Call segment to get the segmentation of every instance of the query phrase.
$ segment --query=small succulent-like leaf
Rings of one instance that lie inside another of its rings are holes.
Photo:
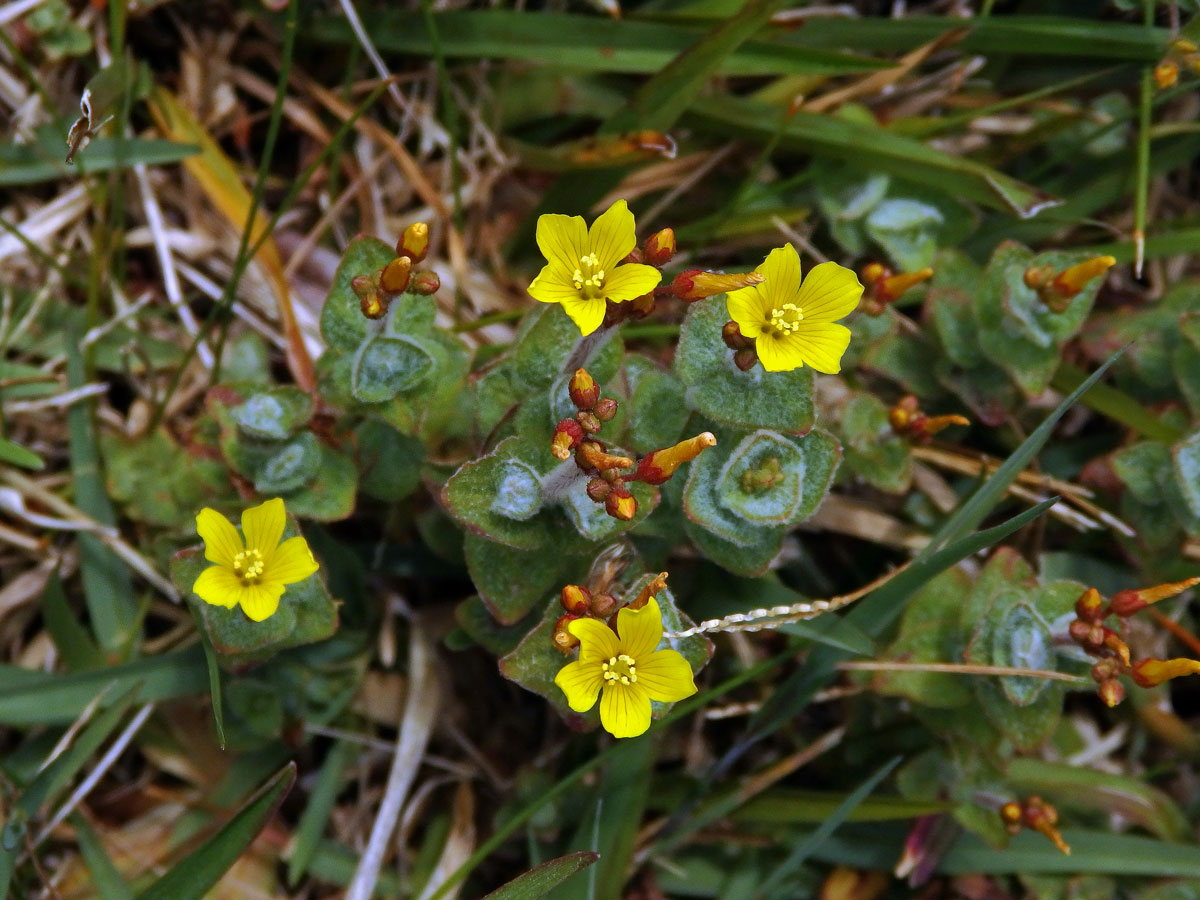
[[[495,504],[505,478],[513,475],[513,462],[536,475],[547,460],[554,462],[548,450],[522,438],[514,436],[501,441],[490,454],[461,466],[447,482],[442,491],[443,502],[452,516],[468,529],[479,535],[518,549],[532,550],[543,545],[550,538],[551,528],[549,518],[546,514],[529,516],[520,519],[496,510]],[[520,511],[528,512],[527,503]]]

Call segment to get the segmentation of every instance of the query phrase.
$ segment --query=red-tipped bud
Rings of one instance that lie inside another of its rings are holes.
[[[709,447],[715,446],[717,438],[710,432],[704,432],[697,436],[679,443],[672,447],[653,451],[639,461],[637,470],[632,478],[653,485],[659,485],[667,481],[682,463],[695,459],[699,454]]]
[[[579,616],[568,613],[559,617],[556,621],[552,636],[552,641],[555,647],[565,655],[580,644],[580,640],[569,631],[569,623],[579,618]]]
[[[645,242],[643,255],[646,263],[656,267],[660,267],[671,261],[676,251],[676,238],[672,228],[664,228],[649,237]]]
[[[601,389],[589,373],[584,369],[580,368],[574,374],[570,380],[568,390],[571,401],[581,410],[592,410],[600,397]]]
[[[607,618],[617,610],[618,603],[615,597],[611,593],[594,593],[590,607],[591,614],[598,618]]]
[[[626,318],[644,318],[654,311],[656,304],[656,297],[654,292],[650,292],[620,305],[625,310]]]
[[[1133,665],[1130,674],[1135,683],[1144,688],[1155,687],[1175,678],[1193,674],[1200,674],[1200,661],[1184,658],[1179,658],[1166,660],[1151,658],[1140,660]]]
[[[396,294],[403,292],[408,286],[410,280],[412,263],[407,257],[397,257],[387,264],[380,274],[380,283],[383,289],[389,293]]]
[[[860,273],[861,280],[865,286],[869,288],[893,274],[891,269],[878,262],[873,262],[864,266]]]
[[[1117,633],[1111,629],[1104,627],[1103,630],[1104,635],[1102,645],[1105,650],[1113,654],[1127,667],[1130,665],[1131,657],[1129,647]]]
[[[426,223],[418,222],[408,226],[397,243],[396,248],[397,255],[408,259],[413,263],[420,263],[425,257],[427,252],[429,240],[429,229]]]
[[[421,271],[416,273],[411,277],[408,289],[411,293],[422,295],[431,296],[437,292],[441,286],[440,278],[433,271]]]
[[[750,348],[754,346],[753,340],[747,338],[741,333],[739,325],[734,321],[728,321],[722,328],[722,339],[726,346],[736,351]]]
[[[578,422],[573,419],[563,419],[556,425],[551,442],[551,452],[558,460],[565,461],[570,457],[571,453],[580,443],[583,439],[584,433],[583,429]]]
[[[1125,696],[1125,691],[1121,682],[1115,679],[1111,679],[1101,682],[1098,687],[1097,693],[1101,700],[1110,708],[1114,708],[1122,702]]]
[[[1123,590],[1118,592],[1113,596],[1111,604],[1112,612],[1119,616],[1124,617],[1130,616],[1151,604],[1177,595],[1199,583],[1200,578],[1192,578],[1180,582],[1164,584],[1139,590]]]
[[[611,517],[623,521],[630,521],[637,512],[637,501],[629,491],[622,486],[614,486],[605,500],[605,510]]]
[[[593,441],[584,441],[578,445],[575,457],[577,465],[585,472],[602,472],[624,468],[629,468],[633,466],[633,460],[626,457],[619,457],[608,454],[600,443]]]
[[[588,613],[592,597],[591,593],[584,587],[578,585],[568,584],[561,589],[560,596],[560,603],[566,612],[575,616],[582,616]]]
[[[593,502],[602,503],[606,500],[612,488],[611,484],[603,478],[597,477],[590,479],[586,487],[586,492],[588,496]]]
[[[602,423],[598,417],[592,412],[587,410],[580,410],[575,417],[584,431],[590,434],[598,433],[602,427]]]
[[[617,400],[613,398],[603,398],[598,400],[592,411],[601,422],[609,422],[614,418],[618,410],[619,405]]]
[[[1166,59],[1156,65],[1153,71],[1153,75],[1156,85],[1160,90],[1164,90],[1174,86],[1177,83],[1179,75],[1179,66],[1174,60]]]
[[[1099,622],[1105,618],[1107,613],[1104,608],[1104,602],[1098,591],[1094,588],[1088,588],[1077,600],[1075,604],[1075,612],[1079,619],[1091,623]]]
[[[760,284],[764,281],[766,277],[757,272],[741,273],[719,273],[696,269],[690,269],[678,274],[670,286],[675,295],[686,302],[694,302],[712,296]]]

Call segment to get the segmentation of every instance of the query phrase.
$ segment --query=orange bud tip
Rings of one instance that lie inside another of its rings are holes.
[[[408,226],[398,242],[396,249],[397,255],[410,259],[414,264],[422,261],[426,256],[429,240],[429,229],[427,223],[417,222]]]
[[[1125,694],[1124,688],[1120,682],[1114,679],[1110,679],[1101,683],[1098,688],[1098,695],[1103,702],[1110,708],[1115,708],[1123,701]]]
[[[970,420],[963,416],[955,414],[950,414],[925,418],[920,430],[923,436],[932,436],[947,428],[955,425],[964,426],[970,426]]]
[[[928,267],[915,272],[898,274],[883,278],[875,287],[875,295],[877,299],[886,303],[891,302],[916,285],[932,277],[934,271]]]
[[[412,262],[409,258],[401,256],[394,259],[381,271],[380,282],[382,288],[390,293],[401,293],[408,287],[411,275]]]
[[[635,516],[637,509],[637,501],[627,489],[621,488],[614,488],[609,494],[605,501],[605,508],[608,515],[621,521],[629,521]]]
[[[1164,60],[1155,67],[1153,71],[1153,75],[1156,85],[1161,91],[1172,87],[1178,82],[1179,70],[1178,64],[1171,60]]]
[[[893,274],[891,270],[882,264],[877,262],[872,262],[863,267],[860,274],[863,282],[869,287],[886,278]]]
[[[629,608],[635,610],[643,608],[649,601],[653,597],[665,588],[668,576],[668,572],[660,572],[645,586],[640,590],[637,596],[629,603]]]
[[[592,598],[591,593],[584,587],[577,585],[569,584],[562,588],[560,594],[560,601],[562,606],[567,613],[577,616],[587,614]]]
[[[676,238],[672,228],[664,228],[647,239],[644,248],[643,254],[645,262],[656,267],[660,267],[670,261],[676,252]]]
[[[1180,582],[1164,584],[1138,590],[1123,590],[1114,595],[1112,602],[1112,611],[1119,616],[1125,617],[1133,614],[1151,604],[1177,595],[1200,583],[1200,578],[1193,577]]]
[[[1105,616],[1103,598],[1095,588],[1088,588],[1077,600],[1075,604],[1075,611],[1078,618],[1088,622],[1100,622]]]
[[[592,410],[600,396],[601,388],[584,368],[579,368],[573,375],[568,385],[568,391],[570,398],[579,410]]]
[[[1058,274],[1050,284],[1050,291],[1065,299],[1074,297],[1093,279],[1102,275],[1117,262],[1113,256],[1099,256],[1070,267]]]
[[[1130,674],[1135,683],[1144,688],[1155,687],[1175,678],[1193,674],[1200,674],[1200,661],[1184,658],[1165,660],[1151,658],[1140,660],[1132,666]]]
[[[559,617],[556,621],[552,637],[552,642],[557,649],[565,655],[580,644],[580,640],[569,631],[569,623],[579,618],[579,616],[568,613]]]

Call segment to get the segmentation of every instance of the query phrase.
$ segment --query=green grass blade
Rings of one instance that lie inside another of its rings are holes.
[[[503,59],[543,64],[580,71],[657,74],[704,36],[705,28],[573,14],[528,13],[494,9],[469,11],[441,12],[434,16],[441,49],[446,57]],[[818,48],[787,47],[756,40],[721,58],[715,74],[734,76],[758,76],[791,74],[828,75],[887,69],[889,62]],[[373,16],[371,36],[379,50],[433,56],[436,48],[420,13],[382,9]],[[305,37],[340,44],[354,43],[353,32],[341,17],[321,17],[306,28]]]
[[[148,165],[172,165],[200,151],[198,147],[160,139],[129,139],[123,142],[113,138],[99,138],[92,141],[71,167],[63,161],[64,150],[56,143],[53,157],[44,145],[10,144],[0,145],[0,186],[28,185],[63,179],[75,181],[80,175],[122,170],[143,162]]]
[[[81,855],[91,876],[97,895],[105,900],[133,900],[133,894],[108,855],[100,838],[83,817],[75,813],[70,819]]]
[[[989,513],[1015,479],[1034,459],[1051,436],[1057,423],[1093,385],[1097,383],[1107,370],[1122,355],[1123,349],[1113,355],[1059,404],[970,498],[958,508],[936,531],[928,544],[917,556],[917,561],[927,558],[948,541],[958,538],[975,528]]]
[[[599,859],[600,855],[591,851],[578,851],[549,861],[522,875],[487,895],[483,900],[537,900]]]
[[[296,763],[289,763],[267,781],[253,797],[217,832],[189,855],[175,865],[152,885],[138,895],[138,900],[201,900],[237,860],[263,828],[294,783],[296,776]]]
[[[87,630],[78,620],[68,604],[59,574],[56,570],[51,576],[43,593],[42,602],[42,612],[43,620],[60,657],[69,669],[76,670],[98,669],[107,664],[104,655],[92,640]]]
[[[1168,422],[1155,417],[1143,404],[1124,392],[1105,384],[1093,383],[1080,398],[1080,402],[1097,412],[1140,433],[1149,439],[1172,443],[1182,438],[1185,432]],[[1068,363],[1061,363],[1051,382],[1054,389],[1062,392],[1075,391],[1087,381],[1086,372]]]
[[[618,742],[605,767],[596,795],[599,806],[595,832],[599,839],[592,848],[599,855],[600,863],[588,873],[593,882],[588,893],[589,900],[620,900],[635,847],[639,822],[643,820],[650,789],[650,783],[657,755],[657,740],[651,735],[644,735],[639,738]]]
[[[359,748],[352,742],[338,740],[330,750],[321,768],[293,836],[288,853],[287,883],[295,887],[308,870],[325,830],[337,796],[342,788],[342,780],[346,771],[359,752]]]
[[[99,645],[109,654],[122,655],[134,640],[139,618],[131,575],[125,564],[94,535],[81,533],[78,538],[80,554],[80,569],[91,625]],[[66,412],[69,435],[70,466],[76,504],[80,510],[101,524],[114,525],[117,519],[100,469],[100,459],[90,402],[77,402]],[[74,331],[66,341],[68,381],[70,388],[82,387],[87,380],[85,363],[79,344],[80,335]]]
[[[1074,875],[1084,873],[1160,877],[1200,878],[1200,849],[1193,843],[1170,843],[1142,836],[1076,829],[1063,829],[1063,837],[1073,850],[1069,857],[1061,853],[1041,835],[1026,831],[1016,836],[1008,848],[995,850],[973,835],[963,835],[938,865],[939,872],[950,875],[969,874],[1051,874]]]
[[[32,671],[12,666],[0,666],[0,725],[13,726],[68,724],[110,683],[115,696],[140,682],[139,699],[144,703],[205,693],[208,685],[202,649],[191,647],[185,650],[153,656],[117,666],[66,675]]]
[[[764,896],[774,895],[777,890],[848,817],[895,768],[902,759],[898,755],[878,769],[844,799],[827,819],[811,834],[806,837],[770,874],[761,884],[758,893]]]
[[[7,463],[36,471],[40,471],[45,468],[45,463],[37,454],[11,441],[4,439],[0,439],[0,462]]]

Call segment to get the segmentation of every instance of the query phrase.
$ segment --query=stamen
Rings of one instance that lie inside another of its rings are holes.
[[[797,332],[800,328],[800,322],[803,318],[802,308],[793,303],[788,302],[772,310],[771,317],[771,326],[776,330],[785,334]]]
[[[579,265],[574,271],[572,278],[572,283],[576,290],[580,291],[585,298],[590,299],[600,296],[604,286],[606,275],[605,270],[599,268],[600,261],[594,252],[580,257]]]
[[[265,562],[260,551],[256,549],[248,549],[238,553],[234,558],[233,563],[234,572],[240,579],[243,586],[249,586],[258,583],[265,569]]]
[[[619,684],[627,686],[637,682],[635,660],[627,654],[622,654],[618,656],[610,658],[608,662],[602,663],[602,676],[606,684]]]

